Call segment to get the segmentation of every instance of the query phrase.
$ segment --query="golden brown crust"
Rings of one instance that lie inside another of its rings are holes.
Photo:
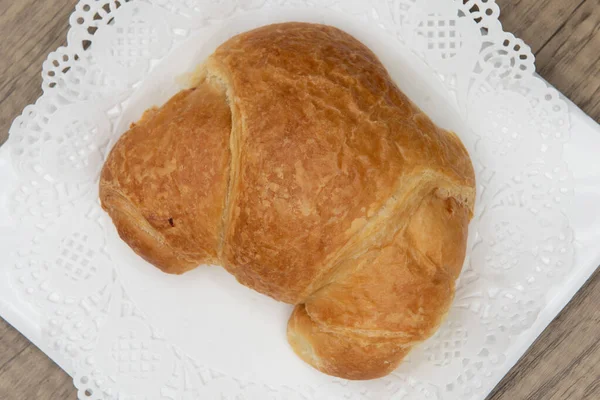
[[[284,302],[300,303],[338,260],[337,253],[398,190],[403,175],[423,175],[425,170],[441,174],[455,186],[472,184],[472,167],[460,140],[439,129],[399,91],[376,56],[366,47],[344,32],[328,26],[291,23],[265,27],[237,36],[218,48],[207,64],[208,73],[224,81],[243,127],[237,134],[239,157],[234,157],[233,167],[240,174],[232,184],[231,209],[226,226],[224,263],[243,283]]]
[[[414,345],[432,334],[449,308],[464,257],[468,224],[474,203],[474,173],[468,154],[457,136],[438,127],[400,92],[376,56],[357,40],[336,28],[300,22],[267,26],[234,37],[219,47],[201,68],[196,90],[184,91],[124,135],[108,158],[101,180],[101,198],[124,240],[138,253],[166,272],[182,273],[200,263],[219,262],[242,283],[276,299],[298,305],[288,326],[288,338],[293,348],[307,362],[326,373],[351,379],[368,379],[388,374]],[[164,224],[171,215],[177,215],[176,228]]]
[[[230,165],[229,138],[231,127],[231,116],[223,89],[203,82],[196,89],[183,91],[175,96],[164,106],[157,110],[151,110],[120,139],[111,152],[103,169],[100,186],[100,195],[103,206],[110,213],[121,236],[136,252],[158,267],[169,273],[182,273],[202,263],[218,263],[217,248],[221,239],[222,217]]]
[[[410,348],[400,345],[394,339],[347,334],[331,333],[325,326],[315,323],[306,312],[304,305],[298,305],[294,310],[288,324],[287,336],[290,344],[298,356],[312,366],[327,374],[354,380],[362,380],[380,378],[392,372],[409,352]]]

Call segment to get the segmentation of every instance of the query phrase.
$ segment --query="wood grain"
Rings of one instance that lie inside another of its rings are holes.
[[[559,90],[565,94],[598,122],[600,121],[600,0],[586,0],[575,8],[559,30],[548,39],[536,53],[536,57],[539,73],[552,83]],[[572,77],[579,77],[577,80]]]
[[[548,327],[529,350],[489,396],[488,400],[564,400],[600,399],[600,272],[597,271],[570,303]],[[501,19],[506,29],[525,40],[536,54],[538,72],[571,99],[595,120],[600,122],[600,0],[496,0],[502,11]],[[35,101],[41,94],[41,66],[48,53],[65,43],[69,17],[77,0],[0,0],[0,133],[0,144],[6,137],[10,124],[26,105]],[[76,399],[76,393],[70,378],[34,346],[0,318],[0,400],[57,399]]]

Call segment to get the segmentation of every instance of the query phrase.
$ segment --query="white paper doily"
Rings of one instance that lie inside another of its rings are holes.
[[[81,0],[72,16],[67,45],[50,54],[43,66],[43,96],[14,121],[0,164],[6,177],[0,190],[0,252],[11,289],[40,312],[45,348],[69,362],[80,399],[350,399],[482,399],[516,360],[515,352],[572,268],[574,255],[574,235],[565,211],[573,194],[573,180],[561,154],[571,134],[568,108],[557,92],[534,75],[534,58],[528,46],[500,28],[498,7],[493,0],[219,0]],[[401,88],[441,126],[456,131],[469,149],[477,170],[478,202],[470,233],[468,256],[458,285],[455,303],[447,319],[435,336],[414,350],[398,370],[386,378],[365,382],[351,382],[322,375],[301,362],[285,343],[285,327],[291,308],[240,286],[219,267],[202,267],[182,277],[165,276],[133,254],[119,239],[109,219],[98,206],[97,177],[109,147],[147,107],[161,104],[180,89],[178,82],[221,43],[236,33],[270,23],[291,20],[333,24],[356,36],[376,52]]]

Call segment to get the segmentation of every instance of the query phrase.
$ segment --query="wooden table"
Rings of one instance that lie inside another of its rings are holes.
[[[532,47],[537,59],[537,67],[540,74],[597,121],[600,121],[600,0],[496,0],[502,9],[502,20],[506,30],[525,40]],[[489,398],[495,400],[532,399],[559,400],[600,399],[600,276],[598,270],[577,295],[544,332],[519,362],[499,384]],[[41,94],[41,66],[47,55],[65,42],[69,16],[77,0],[0,0],[0,144],[4,141],[11,122],[27,104],[33,103]],[[76,399],[76,393],[68,376],[24,337],[0,319],[0,400]]]

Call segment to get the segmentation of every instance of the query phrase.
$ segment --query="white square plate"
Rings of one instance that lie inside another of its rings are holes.
[[[0,313],[73,376],[81,399],[333,399],[483,399],[600,264],[600,253],[595,247],[600,238],[600,127],[535,75],[530,47],[501,29],[494,1],[400,0],[361,1],[247,0],[238,1],[160,0],[123,2],[83,0],[71,18],[68,46],[50,54],[44,65],[44,95],[13,122],[8,143],[0,149],[0,252],[6,257],[0,268]],[[285,327],[291,308],[241,286],[220,268],[205,266],[180,277],[166,276],[137,257],[119,239],[109,219],[98,206],[97,176],[110,146],[150,106],[162,104],[181,88],[186,76],[221,43],[234,34],[262,25],[289,20],[325,23],[343,28],[369,46],[381,59],[402,90],[443,127],[457,132],[471,153],[477,171],[478,203],[470,231],[468,257],[457,287],[456,300],[446,322],[433,337],[417,348],[393,375],[374,381],[351,382],[322,375],[301,362],[286,344]]]

